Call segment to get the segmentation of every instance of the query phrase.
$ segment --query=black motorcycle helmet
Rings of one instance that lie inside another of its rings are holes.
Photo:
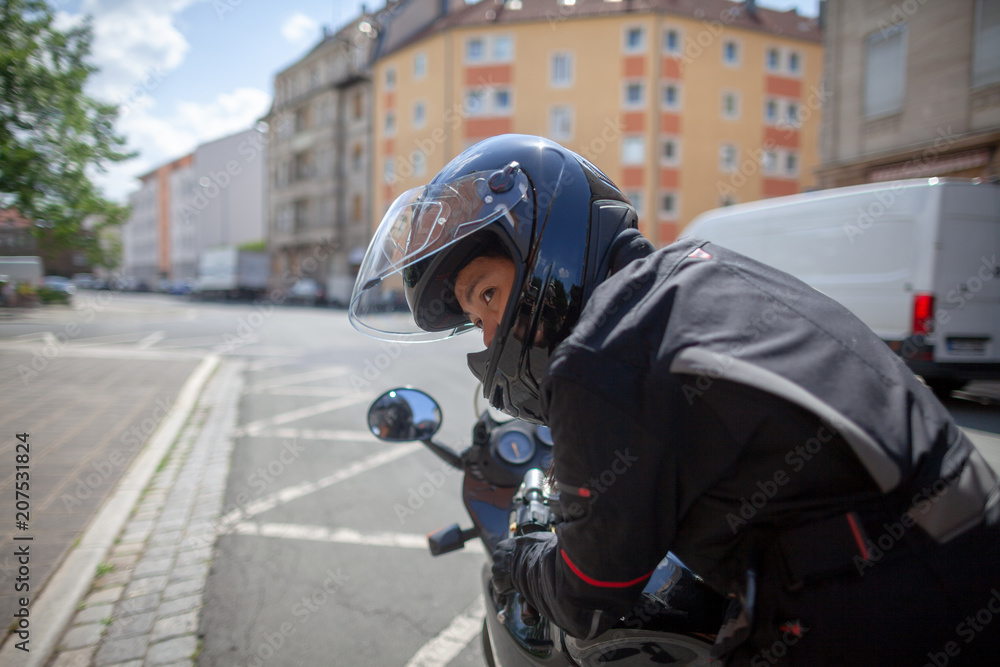
[[[489,349],[469,355],[469,367],[483,384],[485,396],[493,406],[517,418],[541,424],[539,389],[553,349],[569,335],[594,287],[607,276],[617,243],[635,239],[637,218],[634,208],[606,175],[580,155],[544,138],[522,135],[500,135],[476,144],[452,160],[427,186],[406,192],[391,206],[370,245],[356,283],[349,314],[354,327],[369,335],[388,340],[417,341],[448,337],[473,328],[452,293],[456,274],[473,259],[484,254],[505,254],[515,263],[515,279],[505,312]],[[402,306],[404,298],[410,317],[391,312],[390,305]]]

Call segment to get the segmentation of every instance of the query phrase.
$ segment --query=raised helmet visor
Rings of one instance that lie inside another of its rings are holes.
[[[457,243],[496,221],[507,226],[514,237],[519,219],[512,211],[520,202],[529,200],[531,190],[527,175],[513,163],[504,169],[476,172],[443,184],[431,184],[406,191],[393,202],[377,228],[359,271],[349,307],[349,319],[358,331],[374,338],[404,342],[420,342],[444,339],[474,328],[467,320],[440,330],[426,330],[419,326],[406,293],[422,271],[416,265],[455,248]],[[445,307],[444,303],[432,303],[425,307]]]

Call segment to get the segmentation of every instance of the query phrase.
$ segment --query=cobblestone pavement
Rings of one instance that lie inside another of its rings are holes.
[[[113,666],[138,667],[149,665],[193,666],[201,643],[196,635],[205,583],[208,575],[227,476],[243,376],[243,361],[225,361],[205,388],[180,437],[151,482],[96,577],[90,590],[60,641],[49,667]]]

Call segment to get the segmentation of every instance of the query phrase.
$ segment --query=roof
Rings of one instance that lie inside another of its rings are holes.
[[[777,36],[822,44],[822,32],[818,19],[799,15],[795,10],[780,11],[756,7],[752,12],[744,1],[720,0],[576,0],[574,4],[565,4],[564,0],[482,0],[443,17],[393,50],[397,50],[449,29],[459,27],[476,27],[533,22],[559,22],[576,19],[646,14],[654,13],[679,16],[704,22],[708,25],[738,28],[769,33]]]
[[[17,208],[12,207],[10,208],[0,209],[0,228],[6,229],[31,228],[33,225],[31,221],[23,216]]]

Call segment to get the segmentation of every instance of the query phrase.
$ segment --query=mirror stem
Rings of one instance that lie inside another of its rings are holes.
[[[464,461],[462,456],[447,446],[437,443],[432,438],[420,441],[438,456],[451,466],[460,470],[464,469]]]

